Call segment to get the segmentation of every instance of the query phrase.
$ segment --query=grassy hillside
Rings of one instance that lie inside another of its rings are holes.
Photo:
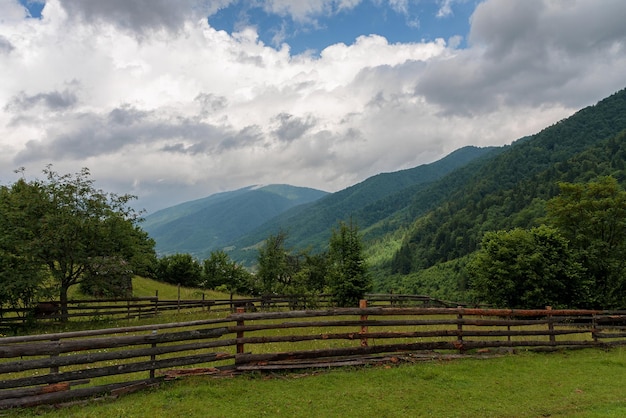
[[[158,298],[166,300],[174,300],[178,298],[178,286],[161,282],[146,278],[135,276],[133,279],[133,297],[151,297],[156,295],[158,290]],[[180,298],[184,300],[201,299],[204,293],[206,299],[229,299],[229,294],[218,292],[211,290],[181,287],[180,290]]]

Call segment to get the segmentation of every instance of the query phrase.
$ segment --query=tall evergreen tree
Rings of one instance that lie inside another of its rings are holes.
[[[329,250],[328,281],[334,302],[339,306],[358,306],[359,301],[367,291],[371,290],[372,285],[364,258],[361,240],[356,225],[351,220],[349,224],[340,221],[338,229],[333,229],[329,244]]]

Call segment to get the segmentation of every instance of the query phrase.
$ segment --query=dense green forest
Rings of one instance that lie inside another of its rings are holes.
[[[401,245],[392,257],[377,266],[378,275],[377,286],[389,290],[395,288],[402,291],[433,293],[445,297],[467,298],[467,278],[464,268],[468,255],[476,251],[485,232],[537,226],[543,222],[546,201],[559,193],[558,182],[586,183],[602,176],[612,176],[623,184],[626,179],[624,170],[626,158],[626,91],[622,90],[594,106],[586,108],[533,136],[518,141],[488,161],[461,169],[424,191],[426,195],[431,191],[449,196],[436,208],[417,217],[404,236]],[[417,215],[423,212],[423,205],[418,198],[409,210]],[[463,187],[454,187],[464,181]]]
[[[423,181],[392,186],[396,179],[388,177],[386,182],[377,179],[379,187],[390,191],[385,195],[375,195],[370,188],[371,201],[358,200],[358,205],[350,205],[351,189],[332,194],[309,205],[295,208],[278,217],[235,244],[238,250],[246,243],[252,251],[256,241],[280,227],[289,232],[291,246],[295,248],[315,248],[313,237],[328,233],[328,227],[340,217],[355,219],[362,231],[376,290],[428,294],[432,296],[461,301],[472,300],[465,264],[478,249],[485,232],[539,226],[544,222],[545,202],[559,194],[559,182],[585,183],[603,176],[612,176],[622,183],[626,180],[624,169],[626,162],[626,90],[622,90],[592,106],[588,107],[532,136],[521,138],[509,146],[485,150],[437,177],[420,177]],[[242,257],[236,250],[233,258]]]

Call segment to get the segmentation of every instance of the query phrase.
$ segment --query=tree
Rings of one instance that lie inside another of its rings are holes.
[[[575,259],[575,254],[569,249],[567,240],[561,236],[556,229],[545,226],[541,226],[530,230],[516,229],[509,231],[487,232],[483,238],[481,248],[467,266],[467,270],[470,275],[472,288],[480,300],[499,307],[522,308],[542,308],[546,306],[574,307],[586,298],[587,289],[582,266]]]
[[[571,248],[575,249],[577,258],[584,267],[592,283],[591,295],[588,301],[589,306],[607,309],[624,307],[626,302],[626,194],[614,177],[600,177],[597,181],[584,184],[560,183],[560,194],[547,203],[548,219],[570,243]]]
[[[205,259],[203,263],[203,287],[210,289],[220,288],[221,287],[227,290],[230,294],[231,298],[236,293],[251,293],[250,284],[250,273],[229,258],[228,254],[221,250],[211,252],[209,259]]]
[[[357,226],[351,221],[349,225],[341,221],[337,230],[333,229],[329,244],[328,263],[328,280],[333,300],[338,306],[356,306],[365,293],[371,289],[371,283],[362,251],[362,245]]]
[[[12,187],[3,191],[3,214],[11,232],[7,235],[18,239],[8,251],[12,256],[28,258],[36,265],[47,268],[46,276],[50,278],[59,295],[62,318],[67,318],[68,290],[84,278],[90,264],[96,257],[118,257],[128,262],[132,269],[146,267],[139,264],[154,257],[154,242],[136,225],[140,215],[127,205],[135,196],[110,194],[95,188],[88,169],[84,167],[79,173],[60,175],[49,166],[43,171],[46,179],[27,182],[22,178]],[[21,217],[18,211],[27,212]]]
[[[231,266],[233,263],[230,259],[227,253],[221,250],[211,252],[209,258],[203,261],[203,287],[209,289],[213,289],[219,286],[224,285],[229,283],[231,278]]]
[[[189,287],[193,287],[201,285],[203,277],[202,272],[202,267],[198,261],[189,254],[185,253],[183,254],[175,254],[162,257],[158,260],[155,275],[157,280],[173,284]]]
[[[32,306],[42,294],[46,278],[46,268],[35,256],[34,238],[32,226],[37,224],[43,215],[42,207],[36,203],[42,199],[40,190],[32,187],[21,178],[10,187],[4,186],[0,187],[0,307],[6,305],[16,308],[23,307],[28,308]]]
[[[96,297],[119,298],[126,298],[132,296],[132,278],[133,272],[128,262],[121,258],[113,256],[114,257],[94,257],[88,265],[83,278],[80,284],[81,293]]]
[[[260,283],[262,294],[275,294],[283,292],[285,288],[291,281],[298,268],[298,260],[289,254],[285,247],[285,242],[287,237],[286,233],[281,231],[275,235],[270,235],[266,240],[264,245],[259,249],[258,260],[258,268],[257,277]]]

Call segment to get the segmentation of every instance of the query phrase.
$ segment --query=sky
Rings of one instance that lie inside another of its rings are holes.
[[[0,184],[11,184],[20,176],[14,172],[23,166],[27,177],[40,178],[47,164],[62,175],[89,168],[96,187],[108,192],[139,196],[132,205],[149,213],[189,200],[257,184],[283,183],[335,192],[379,173],[396,171],[436,161],[462,146],[500,146],[534,133],[626,87],[626,2],[622,0],[233,0],[0,0]]]

